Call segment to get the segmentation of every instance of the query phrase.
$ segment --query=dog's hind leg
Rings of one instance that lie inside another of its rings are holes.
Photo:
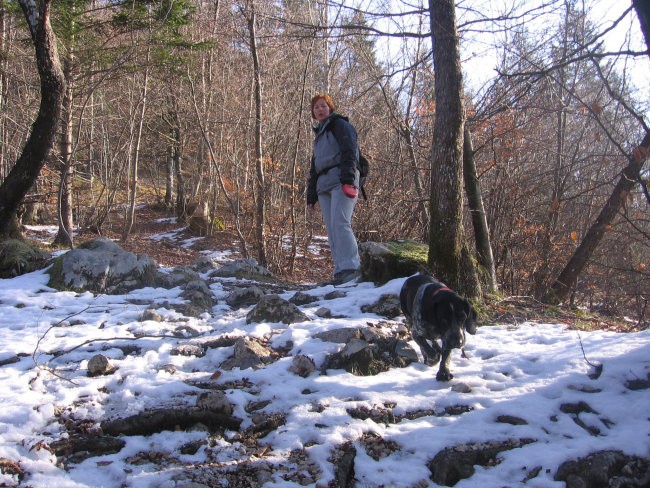
[[[452,380],[453,376],[449,369],[450,362],[452,349],[443,349],[442,352],[440,365],[439,370],[435,378],[439,381],[447,381]]]
[[[436,364],[440,361],[440,349],[437,343],[433,340],[433,348],[430,344],[424,337],[420,336],[414,336],[413,339],[419,346],[423,356],[425,364],[432,366]]]

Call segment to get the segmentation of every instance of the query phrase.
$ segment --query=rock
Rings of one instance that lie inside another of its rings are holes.
[[[289,302],[294,304],[298,306],[306,305],[315,302],[319,300],[319,298],[300,291],[294,294],[289,300]]]
[[[360,339],[361,335],[358,328],[341,328],[322,332],[313,335],[314,338],[319,339],[326,342],[341,343],[346,343],[353,339]]]
[[[363,376],[374,375],[389,370],[388,366],[378,359],[379,351],[377,346],[366,342],[360,339],[351,339],[344,347],[341,351],[328,357],[324,365],[325,369],[343,369],[352,374]]]
[[[399,297],[394,294],[384,294],[379,297],[378,301],[373,304],[365,305],[361,307],[361,311],[365,313],[372,313],[391,319],[396,317],[402,314]]]
[[[156,368],[157,371],[160,371],[165,372],[171,375],[175,374],[177,370],[176,366],[172,364],[165,364]]]
[[[174,356],[201,357],[205,356],[205,351],[203,347],[195,344],[184,344],[176,347],[171,350],[170,355]]]
[[[242,279],[248,279],[258,281],[268,281],[273,278],[273,274],[267,269],[259,264],[253,259],[246,259],[232,262],[225,265],[211,273],[211,277],[232,277]]]
[[[474,465],[480,465],[486,467],[498,464],[497,455],[501,452],[518,448],[535,441],[531,439],[509,439],[504,441],[495,441],[473,444],[467,444],[446,448],[438,453],[427,465],[431,472],[431,478],[435,483],[445,486],[453,486],[461,480],[471,477],[475,471]]]
[[[322,297],[326,300],[332,300],[345,297],[348,295],[344,292],[339,290],[335,290],[333,291],[328,293]]]
[[[197,330],[191,326],[184,324],[186,325],[181,325],[175,328],[172,333],[173,336],[179,338],[194,338],[199,336],[202,334]]]
[[[361,281],[371,281],[378,285],[383,284],[395,278],[410,276],[418,272],[429,273],[427,263],[428,247],[424,244],[409,240],[402,240],[379,243],[370,241],[359,244],[359,251],[361,259]]]
[[[210,311],[215,304],[216,301],[207,283],[203,280],[194,280],[187,283],[181,295],[181,297],[189,301],[192,309],[193,308],[198,311],[203,312]],[[186,305],[186,312],[188,309]]]
[[[417,353],[413,347],[406,341],[402,340],[397,340],[395,346],[394,351],[396,356],[404,363],[403,366],[407,365],[414,362],[418,362],[419,359]]]
[[[53,441],[49,446],[57,457],[65,457],[68,462],[79,463],[89,458],[96,456],[100,456],[118,453],[126,444],[126,441],[109,436],[85,433],[83,434],[75,434],[69,437]]]
[[[315,315],[321,318],[332,318],[332,313],[330,309],[326,307],[320,307],[316,310]]]
[[[164,319],[161,314],[152,309],[148,309],[144,311],[140,317],[139,321],[141,322],[148,321],[153,321],[158,322],[160,323],[164,321]]]
[[[253,367],[261,367],[272,361],[271,350],[265,347],[255,340],[246,338],[240,338],[235,343],[233,356],[225,361],[219,366],[223,369],[230,370],[237,367],[243,370]]]
[[[359,330],[361,334],[361,338],[369,342],[377,342],[390,339],[393,337],[387,334],[385,330],[378,328],[372,328],[366,327],[364,328],[360,328]]]
[[[207,256],[201,256],[194,261],[191,267],[199,273],[206,273],[212,271],[221,267],[221,264],[211,258]]]
[[[510,415],[501,415],[497,417],[496,422],[499,423],[504,423],[512,425],[528,425],[528,422],[524,419],[516,416]]]
[[[357,452],[355,446],[350,442],[337,446],[329,460],[334,465],[334,481],[328,486],[332,488],[353,488],[356,486],[354,465]]]
[[[129,417],[102,420],[100,424],[101,431],[106,434],[115,436],[128,435],[145,436],[164,431],[175,431],[179,429],[189,429],[199,424],[206,427],[211,431],[218,431],[224,429],[239,430],[242,420],[233,416],[201,408],[188,406],[181,406],[173,408],[165,408],[143,411]]]
[[[58,257],[53,261],[53,265],[48,271],[50,278],[48,285],[59,290],[90,291],[96,293],[119,294],[147,286],[154,286],[157,280],[158,274],[155,262],[145,255],[137,256],[133,253],[124,251],[120,246],[105,238],[100,238],[84,243],[76,248]]]
[[[413,362],[418,362],[417,353],[408,342],[398,339],[379,328],[344,328],[318,333],[313,337],[330,342],[345,343],[345,347],[339,352],[328,356],[323,365],[323,369],[344,369],[353,374],[364,375],[373,375],[386,371],[392,367],[404,367]]]
[[[464,383],[460,382],[455,384],[451,387],[451,390],[458,393],[470,393],[472,390],[470,386]],[[498,418],[496,422],[499,422]]]
[[[200,276],[195,270],[190,267],[184,266],[173,268],[169,273],[158,273],[157,287],[158,286],[168,289],[174,288],[178,286],[182,286],[190,281],[199,280]]]
[[[247,315],[246,321],[249,325],[250,323],[273,322],[281,322],[287,324],[298,322],[308,321],[310,319],[293,304],[281,298],[275,294],[270,294],[264,296],[252,310]]]
[[[91,377],[103,375],[107,375],[113,373],[116,369],[110,362],[108,358],[101,354],[97,354],[90,359],[88,363],[88,368],[87,375]]]
[[[43,268],[47,265],[50,255],[39,249],[36,245],[32,245],[26,241],[15,239],[8,239],[4,240],[0,240],[0,279],[11,278]]]
[[[209,391],[200,393],[197,398],[197,407],[201,409],[214,411],[229,415],[233,414],[233,406],[228,400],[224,392],[222,391]]]
[[[239,288],[233,291],[227,296],[226,301],[227,304],[234,309],[237,309],[245,307],[258,303],[265,294],[261,288],[255,285],[245,288]]]
[[[302,377],[306,377],[316,370],[316,366],[313,360],[307,356],[303,355],[294,356],[291,367],[289,367],[289,371],[298,375]]]
[[[620,451],[605,450],[593,453],[583,458],[564,462],[558,469],[553,480],[566,482],[566,488],[601,487],[641,488],[650,486],[650,459],[627,455]]]
[[[632,380],[625,381],[625,388],[635,391],[650,389],[650,375],[649,373],[645,379],[641,378],[636,378]]]
[[[10,353],[7,357],[0,359],[0,367],[3,366],[10,364],[13,364],[21,361],[19,355],[15,355]]]

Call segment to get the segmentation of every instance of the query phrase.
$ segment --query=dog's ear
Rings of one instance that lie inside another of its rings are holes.
[[[477,329],[474,322],[477,318],[477,314],[469,302],[465,300],[467,318],[465,322],[464,326],[467,332],[472,335],[476,334]]]

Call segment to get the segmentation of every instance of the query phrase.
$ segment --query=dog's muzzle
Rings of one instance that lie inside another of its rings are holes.
[[[460,348],[464,347],[465,343],[465,337],[463,331],[459,329],[458,333],[449,332],[442,338],[443,348],[448,349]]]

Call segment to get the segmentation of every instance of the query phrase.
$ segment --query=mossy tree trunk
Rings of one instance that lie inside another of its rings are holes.
[[[476,297],[480,290],[474,264],[468,253],[463,257],[465,243],[462,214],[463,206],[463,148],[465,116],[463,100],[462,76],[459,53],[459,45],[453,0],[429,0],[429,11],[433,45],[435,81],[435,104],[436,108],[432,154],[429,243],[428,263],[435,276],[468,297]]]

